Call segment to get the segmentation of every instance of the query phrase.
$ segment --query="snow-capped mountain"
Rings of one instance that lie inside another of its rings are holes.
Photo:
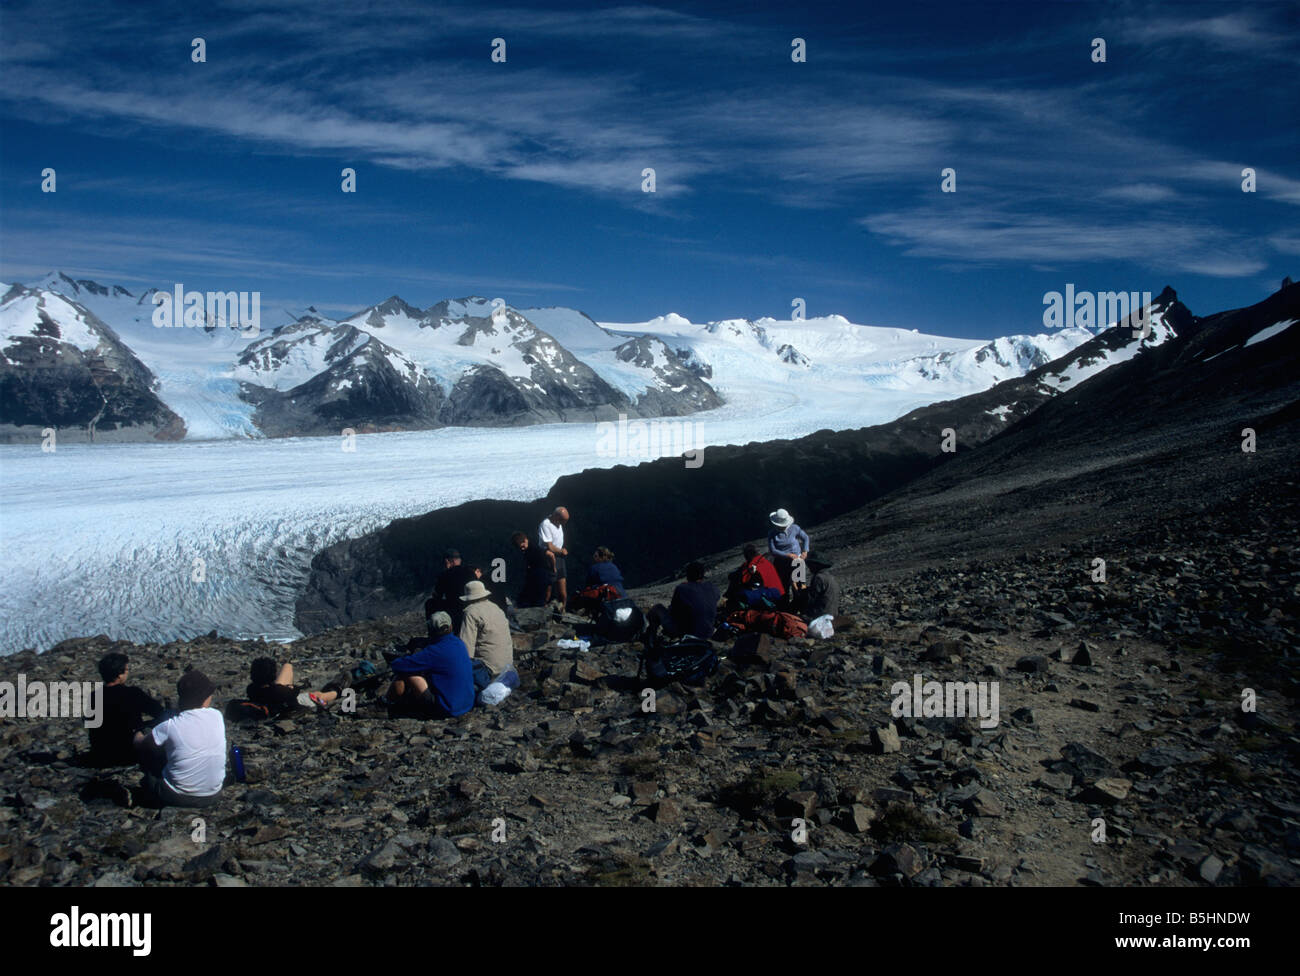
[[[659,338],[672,352],[681,366],[708,380],[726,400],[806,395],[809,390],[828,405],[847,412],[856,403],[863,414],[863,425],[886,422],[922,406],[979,392],[1057,359],[1093,338],[1092,331],[1071,328],[1040,335],[1014,335],[988,341],[935,336],[911,330],[855,324],[840,315],[789,321],[735,319],[697,324],[676,313],[639,323],[602,323],[605,330],[620,335],[645,335]]]
[[[311,307],[284,324],[258,334],[210,322],[203,328],[157,328],[153,322],[156,288],[136,290],[52,272],[29,289],[34,293],[61,297],[48,303],[56,326],[73,329],[89,315],[107,326],[151,375],[146,383],[166,408],[182,420],[188,439],[335,434],[348,427],[360,431],[428,429],[445,426],[501,426],[687,415],[715,409],[730,400],[778,405],[815,398],[838,416],[860,411],[863,424],[882,422],[929,403],[977,392],[1050,363],[1093,338],[1080,328],[987,341],[925,335],[912,330],[858,325],[837,314],[808,320],[728,319],[698,324],[673,313],[640,323],[598,323],[580,311],[559,307],[519,309],[480,297],[448,299],[422,310],[396,296],[338,320]],[[25,320],[13,328],[28,332],[39,327],[34,311],[22,305]],[[0,402],[0,424],[14,411]],[[262,321],[274,319],[277,310],[263,310]]]
[[[185,436],[185,424],[157,397],[157,380],[108,325],[80,304],[43,289],[0,285],[0,438],[7,440],[43,440],[45,429],[54,429],[66,439],[143,439],[178,440]]]

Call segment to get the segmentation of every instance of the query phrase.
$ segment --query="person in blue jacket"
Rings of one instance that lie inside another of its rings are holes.
[[[614,553],[605,546],[599,546],[592,555],[592,562],[589,566],[584,586],[610,585],[616,589],[620,598],[625,598],[624,580],[620,571],[613,561]]]
[[[394,713],[430,718],[445,718],[463,715],[471,710],[475,701],[472,662],[465,644],[453,633],[450,615],[444,611],[437,611],[430,616],[429,623],[432,641],[419,651],[394,660],[389,664],[395,676],[385,699]]]

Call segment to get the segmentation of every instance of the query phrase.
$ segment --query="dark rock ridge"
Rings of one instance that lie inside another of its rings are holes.
[[[44,428],[54,428],[63,441],[83,441],[97,438],[179,440],[185,435],[185,424],[156,396],[157,378],[143,365],[108,325],[74,300],[15,284],[0,299],[0,308],[8,309],[21,302],[34,304],[34,324],[28,333],[12,335],[0,354],[0,442],[41,440]],[[62,306],[59,318],[73,321],[57,321],[46,306],[52,301]],[[75,333],[78,343],[68,340]]]
[[[981,393],[918,409],[886,425],[840,432],[821,431],[800,439],[705,449],[703,465],[689,469],[679,457],[639,465],[589,470],[559,479],[546,496],[533,502],[478,501],[394,522],[380,531],[324,549],[313,559],[310,579],[296,605],[295,625],[306,634],[347,622],[408,611],[424,599],[441,565],[438,553],[451,544],[486,570],[495,557],[507,560],[507,589],[518,590],[522,569],[507,543],[512,531],[532,531],[557,503],[571,510],[569,573],[580,576],[589,553],[597,544],[612,547],[627,580],[635,586],[677,572],[688,560],[764,530],[764,513],[786,506],[805,527],[841,515],[908,482],[953,455],[941,452],[942,430],[955,430],[958,454],[989,439],[1058,394],[1058,376],[1133,343],[1149,346],[1152,338],[1136,339],[1125,323],[1099,335],[1059,359]],[[1196,328],[1191,314],[1168,288],[1153,304],[1173,330]]]
[[[1295,493],[1294,441],[1300,416],[1300,329],[1293,327],[1247,347],[1244,342],[1275,324],[1300,318],[1300,286],[1291,285],[1253,306],[1182,322],[1174,339],[1103,371],[1077,388],[1063,392],[975,451],[961,453],[894,495],[825,526],[825,532],[854,554],[849,561],[874,575],[958,554],[968,557],[994,556],[1020,547],[1019,538],[1049,531],[1083,544],[1101,531],[1123,527],[1141,534],[1144,543],[1170,535],[1163,520],[1193,515],[1213,504],[1230,507],[1233,496],[1257,495],[1265,473],[1284,478],[1277,490]],[[1258,450],[1243,453],[1243,429],[1254,430]]]

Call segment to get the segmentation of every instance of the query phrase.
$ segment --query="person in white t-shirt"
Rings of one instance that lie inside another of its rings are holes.
[[[189,670],[177,682],[180,713],[159,723],[149,733],[137,733],[135,745],[145,772],[144,785],[147,792],[160,804],[186,807],[206,807],[218,801],[225,780],[226,742],[224,719],[219,711],[210,707],[215,687],[201,671]]]
[[[538,532],[539,547],[547,554],[550,571],[548,575],[545,599],[548,604],[553,598],[559,602],[561,610],[567,605],[566,573],[565,558],[568,552],[564,545],[565,526],[570,517],[566,508],[559,506],[540,524]]]

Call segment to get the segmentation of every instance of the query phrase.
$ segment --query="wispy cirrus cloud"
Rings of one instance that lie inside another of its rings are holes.
[[[1292,4],[1268,4],[1262,8],[1244,8],[1207,16],[1198,16],[1195,8],[1185,8],[1175,13],[1156,8],[1159,12],[1154,15],[1128,17],[1121,21],[1121,36],[1146,45],[1157,45],[1172,42],[1188,42],[1258,57],[1276,57],[1297,49],[1297,30],[1300,26],[1300,17]]]
[[[1008,262],[1046,267],[1070,263],[1128,261],[1140,266],[1182,271],[1214,277],[1245,277],[1267,268],[1253,239],[1195,220],[1173,224],[1143,216],[1125,221],[1106,221],[1081,214],[1061,215],[980,208],[970,211],[930,207],[923,210],[883,213],[860,219],[863,225],[913,256],[954,260],[974,266]]]

